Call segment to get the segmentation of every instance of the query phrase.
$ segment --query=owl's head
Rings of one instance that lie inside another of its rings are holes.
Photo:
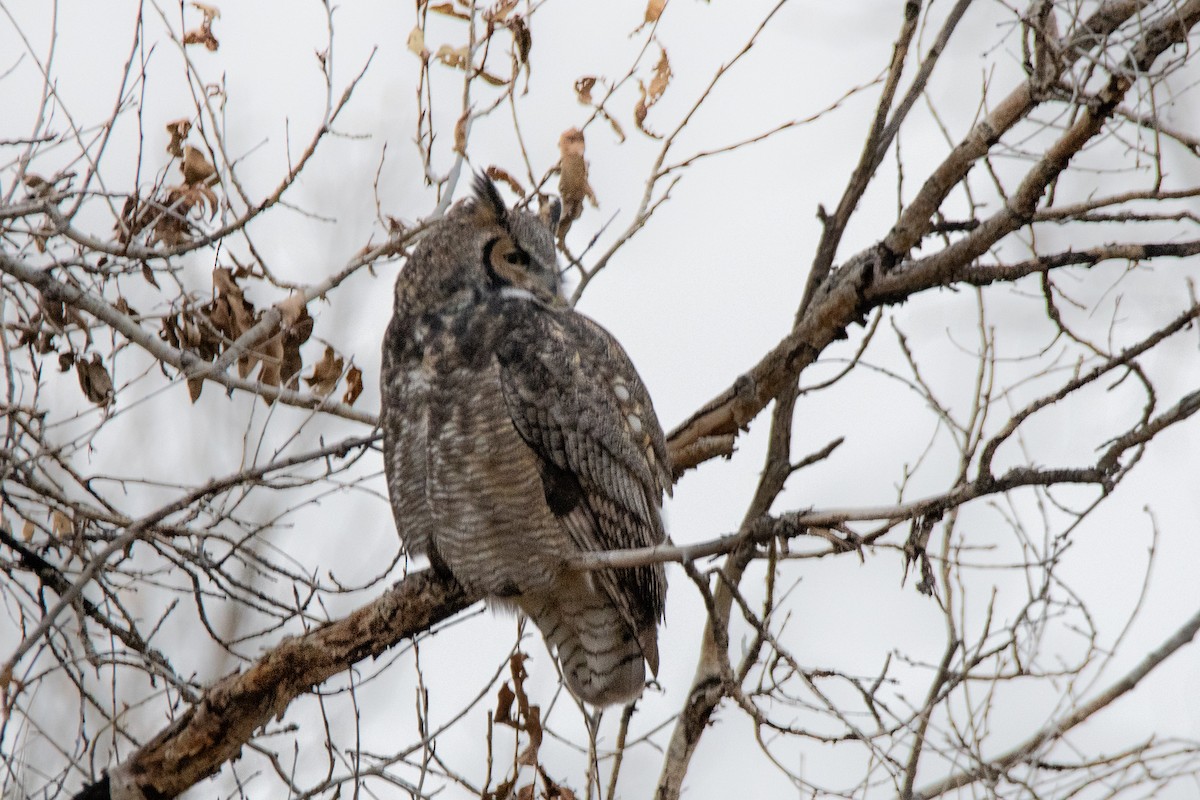
[[[396,289],[397,309],[453,305],[490,292],[521,289],[549,303],[560,299],[561,280],[556,257],[554,235],[561,211],[561,203],[555,197],[543,203],[538,213],[507,208],[493,182],[482,174],[476,176],[473,196],[454,205],[443,219],[421,238],[398,277]]]

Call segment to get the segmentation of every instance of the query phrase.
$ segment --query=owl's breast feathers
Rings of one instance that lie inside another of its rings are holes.
[[[429,448],[454,407],[468,400],[481,404],[480,385],[498,381],[504,414],[532,458],[541,490],[535,500],[560,521],[575,549],[591,551],[645,547],[662,543],[665,538],[660,512],[662,493],[671,489],[670,468],[663,433],[645,388],[624,350],[602,326],[566,307],[523,296],[494,292],[467,302],[395,316],[388,328],[384,358],[384,375],[395,375],[386,391],[398,402],[385,404],[385,437],[395,417],[422,428],[421,442],[407,438],[410,446]],[[661,565],[598,572],[600,586],[615,600],[632,629],[639,632],[662,618],[665,601],[665,575]],[[409,409],[426,407],[425,423],[414,423]],[[386,414],[386,405],[395,405],[395,414]]]

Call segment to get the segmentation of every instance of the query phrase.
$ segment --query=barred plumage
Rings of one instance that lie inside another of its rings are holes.
[[[534,621],[559,659],[567,686],[578,698],[598,706],[627,701],[642,693],[646,663],[657,672],[657,625],[664,612],[666,579],[661,565],[583,574],[566,567],[570,553],[649,546],[665,540],[660,513],[662,494],[670,488],[670,470],[663,434],[644,386],[621,346],[599,325],[568,307],[560,296],[553,235],[559,214],[553,201],[539,215],[506,209],[494,185],[480,177],[474,198],[455,205],[419,242],[397,280],[394,314],[383,343],[382,398],[385,468],[398,530],[409,553],[427,555],[435,569],[450,573],[465,587],[489,598],[517,606]]]

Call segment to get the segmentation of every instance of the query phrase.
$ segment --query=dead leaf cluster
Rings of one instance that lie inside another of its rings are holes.
[[[5,324],[20,332],[16,343],[21,347],[30,346],[38,353],[43,355],[54,351],[57,346],[54,338],[72,331],[78,331],[84,333],[86,346],[90,346],[92,342],[90,327],[80,311],[73,306],[40,294],[36,312],[26,319],[17,318]],[[72,352],[67,341],[68,353]]]
[[[494,86],[507,86],[512,79],[499,76],[471,63],[471,57],[468,44],[455,47],[449,44],[442,44],[432,53],[426,46],[424,29],[419,22],[410,32],[406,41],[406,48],[427,63],[432,59],[454,69],[470,70],[472,77],[478,77]],[[503,28],[509,31],[513,39],[514,55],[518,70],[523,67],[527,70],[529,55],[532,45],[532,35],[522,15],[511,13],[520,0],[500,0],[496,4],[484,11],[482,15],[486,25],[483,41],[489,45],[497,28]],[[465,21],[471,21],[471,6],[464,3],[461,9],[449,1],[426,6],[428,11]]]
[[[514,53],[513,54],[517,71],[524,69],[527,77],[526,91],[528,90],[529,64],[529,56],[532,46],[532,33],[523,15],[511,13],[518,4],[518,0],[500,0],[495,5],[484,11],[483,16],[487,26],[485,37],[489,42],[498,26],[507,29],[512,37]]]
[[[527,766],[535,768],[541,780],[542,792],[541,797],[545,800],[576,800],[572,790],[555,782],[539,763],[538,754],[543,738],[539,706],[531,705],[524,687],[528,674],[525,668],[526,654],[518,652],[510,657],[509,668],[512,685],[506,682],[498,690],[496,707],[493,717],[494,722],[511,728],[527,736],[528,742],[518,755],[514,764],[516,768]],[[518,788],[516,784],[519,776],[515,771],[512,777],[499,784],[494,791],[484,791],[483,800],[506,800],[511,797],[520,800],[534,800],[537,796],[537,782],[532,782]]]
[[[200,149],[184,142],[192,127],[188,119],[170,121],[165,127],[170,137],[166,149],[169,154],[180,159],[180,168],[183,178],[182,185],[161,187],[156,196],[144,201],[135,193],[127,197],[122,210],[121,220],[117,227],[118,241],[126,245],[144,231],[150,229],[147,245],[161,243],[169,247],[174,247],[189,241],[194,229],[193,218],[212,220],[218,209],[218,198],[212,187],[217,179],[216,169]],[[148,277],[149,282],[157,284],[152,277]]]
[[[248,269],[219,267],[212,272],[213,299],[199,308],[187,303],[177,314],[165,316],[160,337],[173,346],[191,353],[206,361],[213,361],[262,319],[262,312],[247,298],[239,282],[250,275]],[[294,295],[277,305],[283,321],[269,337],[238,355],[237,364],[239,377],[247,378],[260,366],[258,376],[262,384],[297,389],[303,364],[299,348],[311,337],[313,322],[301,295]],[[194,403],[201,394],[204,378],[191,378],[188,382],[191,399]]]

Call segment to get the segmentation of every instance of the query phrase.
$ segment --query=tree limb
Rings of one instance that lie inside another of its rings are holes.
[[[246,671],[229,675],[210,688],[199,702],[95,784],[87,786],[76,795],[76,800],[169,800],[219,770],[225,762],[238,758],[240,751],[258,729],[280,715],[294,699],[365,658],[379,656],[388,649],[470,606],[476,600],[455,583],[428,570],[412,573],[375,600],[342,619],[280,643]]]

